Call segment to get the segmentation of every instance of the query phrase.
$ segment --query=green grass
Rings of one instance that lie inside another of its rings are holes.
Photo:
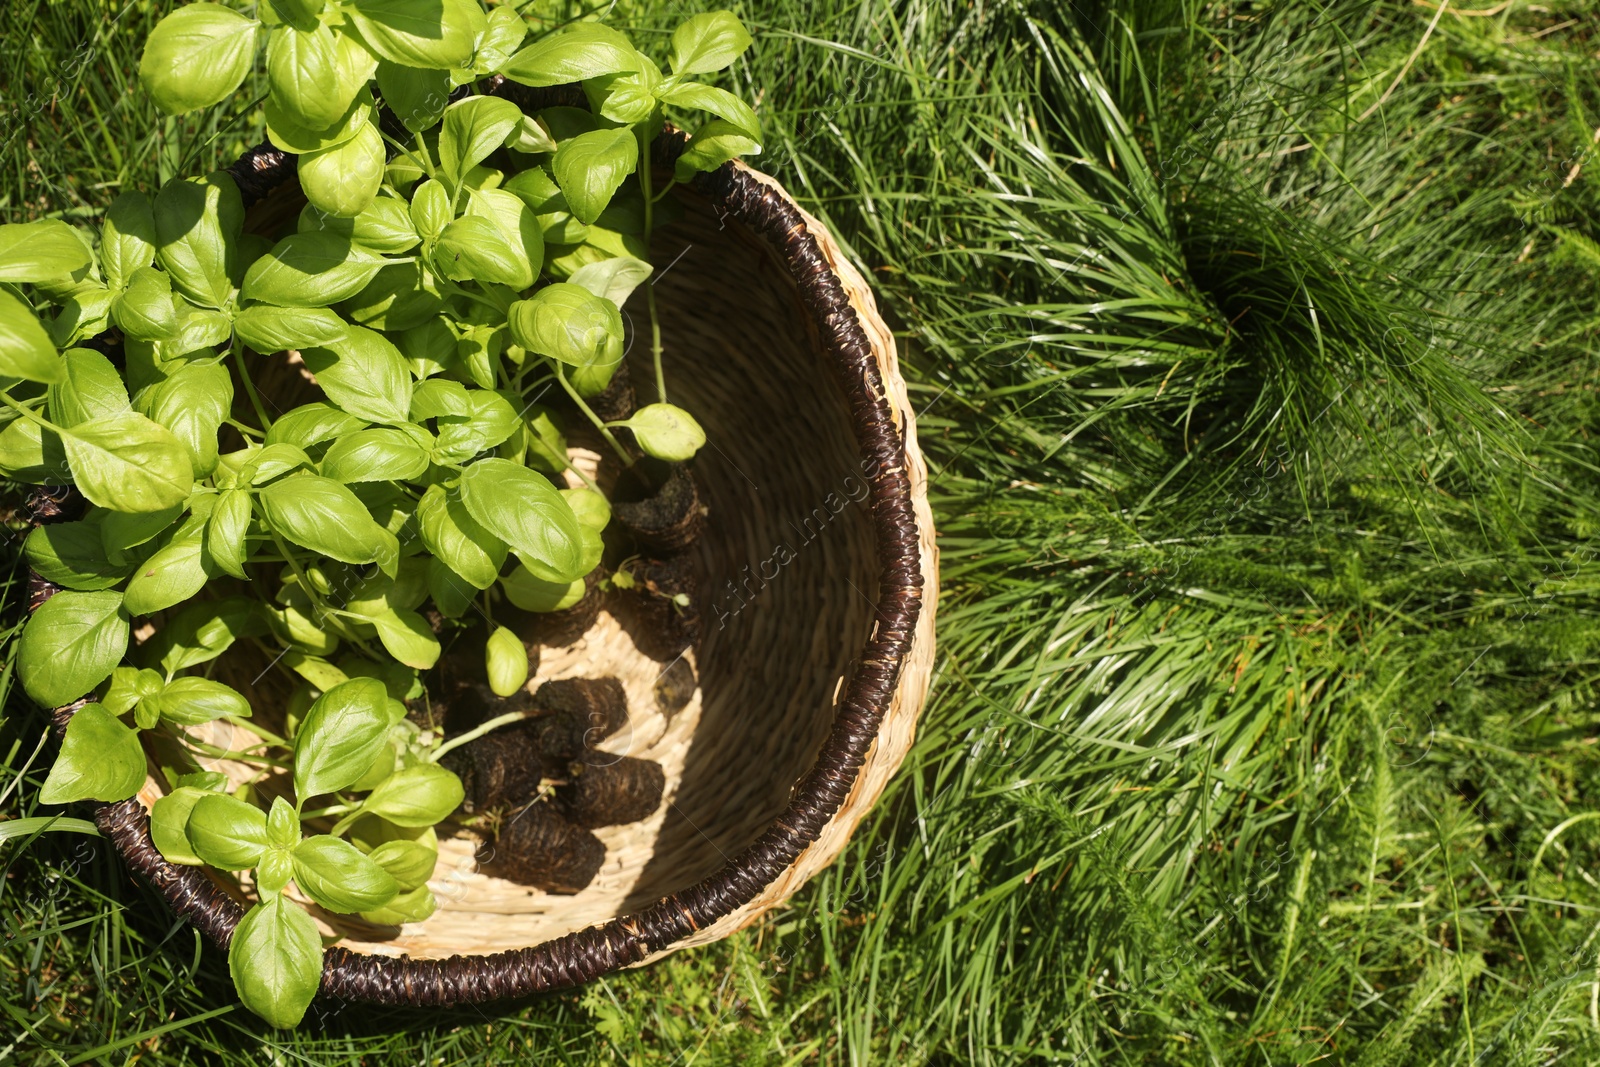
[[[335,1063],[580,1063],[1581,1064],[1600,1059],[1600,785],[1595,702],[1600,672],[1597,298],[1600,294],[1600,105],[1592,2],[1429,7],[1400,0],[1229,4],[1119,0],[1057,4],[765,0],[741,6],[759,41],[729,83],[762,103],[769,167],[869,269],[907,353],[944,551],[938,678],[912,759],[841,861],[765,923],[717,945],[522,1006],[436,1015],[333,1008],[293,1035],[273,1035],[231,1004],[225,968],[87,837],[50,833],[2,845],[6,1056],[26,1062],[264,1062]],[[7,217],[92,216],[121,188],[229,158],[252,133],[247,120],[160,121],[129,85],[148,6],[70,2],[23,2],[0,14],[6,113],[0,203]],[[41,715],[13,699],[1,737],[5,818],[35,815]],[[99,59],[38,110],[9,93],[44,90],[82,40],[98,41]],[[632,0],[610,14],[648,35],[670,27],[691,5]]]

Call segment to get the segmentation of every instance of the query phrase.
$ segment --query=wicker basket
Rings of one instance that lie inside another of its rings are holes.
[[[674,400],[695,413],[709,433],[695,470],[710,517],[695,547],[706,579],[699,605],[705,636],[691,656],[700,690],[674,715],[656,710],[651,691],[664,665],[643,654],[608,613],[570,647],[543,656],[532,684],[559,677],[615,675],[629,693],[630,726],[604,747],[658,761],[667,772],[666,804],[643,823],[600,830],[607,861],[590,888],[571,896],[545,894],[479,872],[467,837],[443,840],[432,888],[440,906],[434,917],[395,932],[313,912],[342,943],[325,951],[321,993],[350,1001],[438,1006],[514,997],[565,987],[722,937],[758,919],[833,860],[900,764],[911,743],[930,675],[938,571],[924,467],[892,337],[868,288],[828,234],[771,179],[734,162],[678,191],[685,217],[658,231],[652,253]],[[167,864],[151,843],[146,810],[163,791],[154,774],[138,798],[97,808],[95,822],[130,866],[215,945],[225,949],[248,901],[195,868]],[[255,218],[299,209],[291,161],[264,146],[232,168]],[[670,130],[656,144],[655,165],[669,169],[685,138]],[[34,575],[33,606],[54,591]],[[650,380],[647,352],[635,379]]]

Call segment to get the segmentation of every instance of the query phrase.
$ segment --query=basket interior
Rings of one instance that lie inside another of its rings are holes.
[[[481,872],[474,858],[477,839],[465,833],[443,839],[433,887],[440,909],[428,921],[396,929],[371,927],[347,916],[317,915],[352,950],[424,958],[531,946],[640,908],[711,875],[757,838],[787,804],[793,787],[813,763],[833,718],[833,701],[871,631],[878,577],[864,480],[845,401],[820,353],[798,291],[779,260],[745,229],[687,190],[679,190],[685,217],[657,231],[652,252],[670,398],[696,415],[709,437],[694,466],[709,513],[705,532],[692,550],[700,557],[702,642],[688,657],[699,675],[700,693],[669,720],[658,709],[651,690],[666,664],[647,658],[607,612],[571,647],[544,650],[530,687],[556,677],[613,675],[621,679],[630,699],[630,724],[602,747],[658,761],[667,772],[667,800],[646,822],[596,831],[607,847],[606,864],[589,888],[573,896],[543,893]],[[630,336],[628,359],[641,404],[655,399],[643,289],[624,308]],[[254,702],[268,723],[276,701],[270,674],[257,684]]]

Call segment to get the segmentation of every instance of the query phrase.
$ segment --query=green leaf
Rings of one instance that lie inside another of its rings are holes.
[[[150,830],[153,843],[168,862],[189,866],[200,866],[205,862],[195,853],[187,835],[187,824],[194,807],[201,798],[212,794],[205,790],[187,786],[181,786],[156,801],[152,807],[150,818]]]
[[[364,920],[380,925],[399,925],[411,922],[420,922],[431,916],[436,909],[436,901],[427,886],[423,885],[399,895],[387,906],[361,913]]]
[[[75,348],[63,353],[62,360],[66,373],[62,381],[49,388],[49,407],[52,421],[59,426],[69,429],[92,420],[116,416],[130,410],[129,398],[118,371],[103,354],[89,349]]]
[[[265,631],[264,621],[257,612],[257,602],[251,598],[237,596],[187,605],[167,622],[142,649],[142,662],[157,661],[165,671],[175,672],[213,660],[231,647],[239,638],[258,635]]]
[[[63,435],[63,445],[77,487],[91,503],[122,512],[156,512],[185,502],[194,482],[189,454],[183,443],[168,430],[145,417],[130,411],[75,427]]]
[[[494,97],[472,96],[450,105],[445,112],[438,142],[438,151],[440,174],[449,189],[454,190],[470,170],[503,144],[521,124],[522,112],[514,103]]]
[[[331,687],[312,704],[294,737],[295,755],[294,778],[296,796],[303,802],[311,797],[343,790],[362,776],[386,742],[390,725],[386,704],[388,697],[383,682],[372,678],[354,678]]]
[[[398,349],[382,335],[370,329],[351,326],[342,338],[326,347],[306,348],[302,353],[303,360],[331,401],[346,412],[376,422],[407,423],[412,385],[410,371]]]
[[[298,1025],[316,994],[322,970],[322,945],[315,923],[305,911],[280,894],[252,907],[236,927],[229,949],[229,969],[240,1000],[250,1010],[275,1027],[289,1028]]]
[[[293,850],[292,857],[295,882],[314,902],[333,913],[350,914],[381,907],[391,902],[398,892],[397,882],[388,871],[347,841],[324,834],[305,838]]]
[[[313,402],[293,409],[275,420],[265,439],[267,445],[283,443],[303,448],[352,433],[367,425],[364,421],[322,402]]]
[[[385,104],[411,133],[419,133],[436,125],[444,113],[453,87],[449,71],[441,69],[422,69],[385,62],[378,63],[377,81]]]
[[[317,24],[317,17],[325,6],[325,0],[269,0],[269,6],[278,13],[282,20],[301,29],[309,29]]]
[[[363,810],[402,827],[425,827],[437,824],[458,808],[465,796],[460,779],[452,772],[435,764],[427,763],[404,768],[397,771],[371,792],[363,806]]]
[[[240,470],[240,481],[259,486],[302,467],[310,465],[310,461],[304,450],[294,445],[283,443],[275,443],[249,452],[248,458]]]
[[[0,376],[48,383],[59,382],[66,371],[50,337],[30,308],[8,293],[0,291]]]
[[[633,126],[647,122],[656,111],[659,103],[652,89],[652,81],[660,79],[641,73],[632,73],[609,76],[586,83],[585,88],[592,98],[601,100],[597,110],[601,117],[626,126]]]
[[[355,0],[344,8],[351,23],[373,53],[381,59],[404,66],[429,69],[446,69],[466,66],[471,61],[478,29],[471,11],[459,0]],[[479,13],[476,22],[484,17]]]
[[[221,493],[209,519],[206,532],[206,551],[219,569],[235,578],[247,578],[244,566],[250,554],[246,537],[252,513],[251,497],[246,491],[231,488]]]
[[[234,395],[231,377],[225,367],[218,364],[189,363],[181,366],[165,379],[142,392],[139,398],[139,409],[152,420],[168,429],[186,447],[194,478],[205,478],[216,468],[218,456],[218,431],[230,413]]]
[[[541,405],[529,405],[524,422],[524,441],[527,451],[526,460],[529,466],[547,473],[558,474],[566,469],[568,458],[566,439],[553,411]]]
[[[270,91],[275,102],[300,125],[313,129],[324,129],[339,122],[355,95],[344,96],[339,74],[335,34],[325,25],[316,22],[309,31],[285,25],[272,31],[269,36],[266,67]]]
[[[762,146],[733,124],[716,118],[701,127],[690,141],[687,148],[675,163],[674,175],[678,182],[688,182],[696,172],[714,170],[730,160],[743,155],[758,154]]]
[[[439,237],[433,254],[432,265],[444,276],[456,281],[473,280],[483,283],[513,285],[532,275],[531,264],[524,254],[512,246],[497,222],[482,216],[464,216],[448,223]]]
[[[151,201],[144,193],[129,191],[121,194],[113,201],[102,224],[100,257],[108,285],[114,289],[123,287],[136,270],[152,265],[155,259],[157,239]]]
[[[209,865],[225,870],[244,870],[255,866],[268,844],[266,834],[266,815],[255,806],[228,794],[209,793],[195,802],[185,829],[193,852]]]
[[[419,234],[426,238],[436,238],[453,217],[449,194],[441,182],[431,179],[418,185],[413,194],[409,212]]]
[[[43,282],[76,272],[91,262],[90,252],[73,228],[61,220],[43,220],[34,222],[0,225],[0,282],[26,283]]]
[[[126,289],[114,297],[111,306],[112,319],[126,335],[138,340],[159,341],[175,336],[179,328],[179,316],[174,303],[170,275],[151,267],[142,267],[135,271],[128,280]]]
[[[379,196],[353,220],[345,224],[350,227],[349,237],[354,242],[381,254],[400,255],[414,248],[419,242],[420,238],[411,220],[408,201],[394,196]]]
[[[297,475],[274,482],[260,491],[258,501],[267,524],[291,542],[333,559],[348,563],[377,563],[390,572],[397,565],[399,546],[394,535],[374,521],[366,508],[349,488],[330,479],[313,475]]]
[[[184,312],[181,316],[177,336],[157,343],[157,351],[160,357],[167,360],[182,359],[202,359],[216,355],[213,346],[229,340],[232,330],[231,317],[226,312],[203,308],[197,308],[178,298]]]
[[[725,69],[754,42],[740,20],[728,10],[697,14],[684,21],[673,33],[669,61],[674,74],[705,74]]]
[[[440,415],[437,422],[438,436],[434,452],[437,461],[443,463],[460,462],[508,440],[520,428],[517,412],[502,394],[485,389],[475,389],[466,395],[467,411],[460,415]]]
[[[432,876],[437,864],[437,850],[419,841],[397,839],[384,842],[372,850],[368,858],[390,874],[400,891],[407,892],[425,884]]]
[[[519,637],[505,626],[497,626],[486,643],[486,668],[488,680],[492,692],[501,697],[508,697],[522,689],[529,677],[529,662],[528,651]]]
[[[516,290],[527,289],[537,277],[543,261],[544,245],[543,234],[537,219],[525,204],[516,195],[497,189],[470,191],[466,215],[486,217],[498,226],[502,237],[516,255],[519,266],[527,264],[514,280],[506,283]]]
[[[366,430],[341,438],[328,451],[318,467],[324,476],[345,483],[410,479],[420,476],[428,467],[429,455],[410,435],[394,429],[379,428]]]
[[[676,462],[687,461],[704,445],[706,438],[703,430],[688,412],[671,404],[655,403],[639,409],[623,424],[631,429],[640,448],[647,454],[658,459]]]
[[[44,579],[69,589],[88,591],[107,589],[119,583],[132,570],[130,565],[113,565],[109,560],[102,545],[100,525],[96,522],[76,521],[38,526],[28,536],[23,546],[29,566]]]
[[[294,808],[285,798],[280,796],[274,798],[268,813],[266,829],[266,836],[269,847],[275,850],[292,850],[302,839],[299,817]]]
[[[162,18],[147,39],[140,63],[140,80],[160,108],[172,115],[215,105],[234,93],[253,65],[258,23],[215,3],[191,3]]]
[[[423,617],[415,611],[390,610],[370,618],[384,647],[397,661],[419,670],[431,668],[437,661],[441,651],[439,640]]]
[[[528,350],[576,368],[614,368],[622,360],[624,335],[621,315],[616,305],[575,284],[565,282],[551,284],[538,291],[532,298],[514,303],[508,313],[512,340]]]
[[[534,117],[525,115],[516,132],[508,142],[508,147],[520,152],[531,154],[554,152],[558,146],[546,129]]]
[[[461,478],[461,495],[467,511],[487,530],[504,541],[537,576],[554,581],[570,581],[583,576],[581,530],[572,509],[545,477],[509,460],[485,459],[467,467]]]
[[[390,265],[381,270],[364,289],[340,306],[353,323],[391,332],[400,332],[420,326],[436,316],[443,305],[443,299],[438,293],[432,277],[425,273],[420,262],[410,262]]]
[[[562,142],[552,161],[552,169],[573,215],[585,224],[593,224],[627,176],[634,171],[638,162],[638,141],[630,128],[599,130],[578,135]]]
[[[204,526],[195,522],[138,567],[124,593],[124,605],[127,612],[134,616],[150,615],[193,598],[213,574],[204,557],[203,544]]]
[[[198,725],[225,717],[249,718],[251,714],[250,704],[244,696],[225,684],[201,677],[180,677],[167,684],[155,700],[162,718],[182,726]]]
[[[265,898],[280,893],[287,886],[293,875],[292,859],[288,849],[271,847],[262,855],[255,872],[256,890]]]
[[[88,703],[78,710],[69,722],[57,757],[39,794],[40,802],[47,804],[62,804],[91,799],[111,802],[124,800],[135,795],[146,781],[146,760],[136,731],[128,727],[97,703]]]
[[[238,312],[233,319],[234,330],[241,341],[258,353],[269,354],[292,349],[326,345],[343,337],[347,324],[334,312],[324,308],[283,308],[259,304]]]
[[[612,514],[610,505],[602,494],[585,487],[559,490],[573,510],[581,525],[596,531],[603,531],[609,523]]]
[[[47,328],[51,341],[58,347],[68,347],[105,332],[110,325],[110,309],[115,295],[111,289],[90,287],[78,293],[66,301],[57,317]]]
[[[375,200],[383,180],[386,160],[382,138],[375,124],[367,123],[359,128],[353,138],[337,146],[300,155],[297,162],[297,172],[301,186],[311,204],[318,209],[338,217],[356,217]]]
[[[682,82],[665,88],[661,94],[661,100],[674,105],[704,111],[724,120],[738,131],[758,142],[762,133],[759,120],[754,111],[735,95],[725,90],[693,82]]]
[[[327,231],[292,234],[277,243],[270,253],[252,264],[245,275],[241,295],[244,299],[290,307],[321,308],[356,295],[384,265],[384,260],[368,250],[352,244],[349,239]]]
[[[630,256],[619,256],[584,265],[570,275],[568,282],[582,287],[597,296],[609,300],[620,309],[638,285],[646,281],[652,272],[650,264]]]
[[[120,716],[131,710],[145,698],[158,695],[166,681],[159,672],[127,666],[117,666],[113,671],[105,692],[100,702],[111,714]]]
[[[578,603],[587,592],[587,582],[582,578],[572,581],[547,581],[537,578],[524,566],[519,566],[502,580],[502,586],[508,600],[515,606],[526,611],[544,613],[564,610]]]
[[[264,108],[268,140],[282,151],[299,154],[329,150],[352,140],[365,128],[372,124],[374,109],[370,92],[362,90],[357,92],[340,119],[325,129],[315,129],[303,126],[296,122],[294,117],[269,97]]]
[[[126,653],[130,631],[128,619],[121,611],[122,594],[113,592],[82,592],[66,591],[57,593],[33,612],[26,624],[17,647],[17,669],[25,691],[41,706],[52,710],[78,699],[105,680]]]
[[[244,216],[242,199],[235,182],[225,171],[217,171],[200,180],[169,180],[156,195],[153,210],[160,264],[183,294],[196,303],[209,308],[223,308],[231,297]]]
[[[623,34],[609,27],[594,22],[580,22],[562,32],[544,37],[513,55],[500,70],[505,77],[523,84],[537,87],[561,85],[614,73],[637,70],[639,63],[638,53]]]
[[[106,511],[99,514],[102,542],[108,558],[112,564],[120,566],[143,558],[148,553],[134,553],[130,551],[147,543],[172,527],[173,523],[187,508],[187,499],[184,503],[149,513],[130,513]]]
[[[0,431],[0,471],[13,480],[35,484],[59,484],[71,477],[65,458],[65,453],[58,433],[45,430],[32,420],[19,417]]]

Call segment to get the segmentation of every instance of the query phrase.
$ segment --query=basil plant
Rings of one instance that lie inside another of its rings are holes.
[[[760,149],[756,115],[732,94],[693,80],[731,64],[752,41],[729,12],[693,16],[672,35],[666,73],[613,28],[587,21],[535,38],[512,3],[484,10],[473,0],[261,0],[255,20],[216,3],[192,3],[163,18],[149,38],[139,70],[144,87],[169,113],[213,106],[229,98],[265,53],[267,136],[296,160],[308,206],[276,244],[247,231],[240,191],[224,171],[116,198],[96,235],[55,220],[0,226],[0,472],[16,482],[75,486],[87,504],[81,517],[35,528],[24,545],[30,567],[61,590],[35,610],[21,635],[15,667],[25,691],[46,709],[79,703],[40,798],[47,803],[133,798],[155,764],[169,787],[152,811],[152,837],[166,859],[234,877],[257,898],[233,936],[229,964],[241,1001],[275,1026],[297,1024],[319,986],[323,941],[303,902],[384,925],[423,920],[434,910],[435,825],[454,816],[464,791],[438,757],[453,746],[405,715],[441,650],[439,633],[506,598],[523,610],[557,610],[575,602],[600,559],[611,508],[593,484],[561,489],[570,466],[559,415],[536,398],[563,394],[627,466],[639,453],[685,461],[705,440],[691,414],[667,403],[653,293],[648,290],[657,398],[624,422],[605,424],[587,402],[609,386],[625,352],[621,303],[650,276],[648,237],[671,204],[642,161],[666,119],[705,113],[671,181]],[[249,696],[212,676],[236,644],[298,677],[281,735],[253,721]],[[581,83],[591,106],[525,113],[513,103],[466,88],[492,74],[533,87]],[[256,388],[265,366],[295,363],[313,378],[316,399],[280,412]],[[485,645],[492,687],[507,696],[527,681],[526,650],[502,627]],[[205,768],[220,759],[254,770],[242,781]],[[247,737],[224,749],[203,738]]]

